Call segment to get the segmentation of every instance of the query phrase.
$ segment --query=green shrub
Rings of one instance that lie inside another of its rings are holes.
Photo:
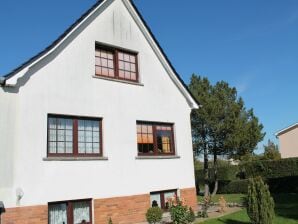
[[[146,213],[146,218],[148,222],[149,223],[151,224],[160,222],[162,219],[162,212],[161,208],[157,207],[151,207],[153,208],[149,208]]]
[[[111,217],[110,216],[108,223],[109,224],[113,224]]]
[[[257,177],[249,180],[248,193],[248,201],[247,212],[252,224],[271,224],[273,223],[274,213],[274,203],[273,199],[270,194],[268,186],[264,183],[261,177]]]
[[[248,189],[248,180],[246,179],[242,180],[226,181],[219,181],[219,184],[218,193],[223,194],[230,194],[241,193],[246,194]]]
[[[195,214],[192,208],[190,206],[188,214],[188,218],[187,218],[189,223],[191,223],[195,221]]]
[[[190,223],[194,221],[195,217],[193,210],[189,207],[189,208],[185,205],[184,205],[182,201],[177,197],[170,205],[170,211],[171,217],[173,224],[186,224]]]

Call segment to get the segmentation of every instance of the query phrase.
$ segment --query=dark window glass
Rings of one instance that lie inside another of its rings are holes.
[[[174,154],[173,128],[173,125],[169,124],[157,124],[145,122],[137,122],[137,137],[138,149],[138,153],[144,155],[159,155]]]

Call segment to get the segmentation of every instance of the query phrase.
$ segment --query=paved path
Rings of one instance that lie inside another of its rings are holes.
[[[222,213],[218,212],[219,211],[214,211],[208,212],[208,218],[197,218],[195,222],[193,223],[200,223],[210,219],[221,217],[241,210],[244,208],[236,207],[228,207],[227,209],[226,207],[226,212]]]

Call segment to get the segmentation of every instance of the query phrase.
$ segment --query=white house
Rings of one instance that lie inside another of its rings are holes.
[[[110,217],[114,223],[135,223],[144,221],[146,211],[154,202],[166,210],[168,198],[176,194],[185,199],[187,204],[195,209],[196,203],[190,117],[191,110],[199,106],[175,71],[133,3],[128,0],[104,0],[98,2],[51,45],[43,51],[1,79],[0,96],[0,201],[4,202],[7,211],[2,215],[2,224],[23,223],[37,224],[44,223],[56,224],[69,223],[107,223]]]

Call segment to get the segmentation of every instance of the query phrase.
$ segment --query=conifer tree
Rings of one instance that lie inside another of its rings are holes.
[[[252,224],[271,224],[273,223],[274,213],[274,202],[272,197],[271,197],[268,185],[264,184],[264,183],[261,177],[257,177],[253,179],[250,179],[248,189],[248,203],[247,212]]]

